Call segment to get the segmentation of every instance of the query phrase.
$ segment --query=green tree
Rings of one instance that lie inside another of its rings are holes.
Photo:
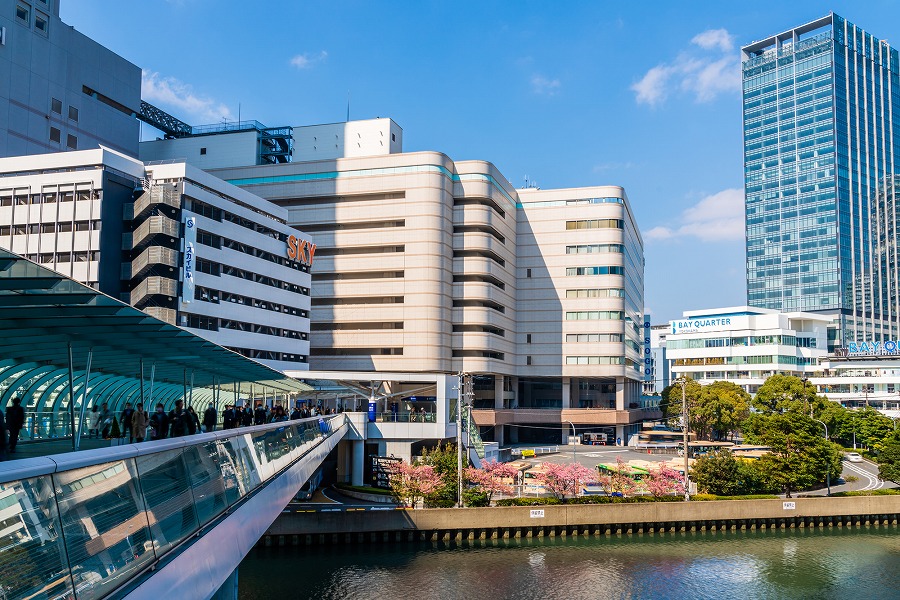
[[[663,389],[661,396],[660,408],[666,418],[678,422],[680,427],[682,412],[682,387],[680,383],[675,383]],[[685,393],[685,397],[687,401],[689,413],[693,414],[702,390],[702,386],[691,378],[686,378]]]
[[[754,413],[745,421],[744,430],[749,442],[768,445],[772,450],[760,458],[757,466],[767,486],[781,490],[789,497],[795,491],[804,489],[825,481],[827,472],[835,481],[841,472],[841,449],[833,443],[824,439],[824,430],[821,425],[802,412],[788,410],[787,412],[770,414]]]
[[[726,496],[752,494],[768,491],[761,474],[756,467],[756,461],[750,462],[738,459],[728,450],[711,453],[696,460],[691,471],[691,478],[697,485],[699,492]]]
[[[806,381],[794,376],[778,375],[773,375],[760,387],[752,402],[753,408],[762,413],[769,413],[790,411],[799,412],[809,415],[811,410],[815,412],[821,411],[828,401],[817,396],[815,386]]]
[[[691,420],[692,426],[701,439],[714,439],[719,440],[733,435],[740,428],[741,424],[749,415],[750,395],[739,386],[733,383],[725,381],[717,381],[703,387],[696,404],[692,409]]]
[[[895,483],[900,483],[900,441],[896,437],[892,437],[882,443],[882,448],[878,457],[879,469],[879,478],[886,481],[891,481]]]
[[[456,505],[458,496],[458,463],[456,445],[452,443],[446,444],[440,444],[431,450],[425,449],[417,463],[432,466],[441,479],[442,483],[436,490],[426,495],[424,499],[425,508],[449,508]]]

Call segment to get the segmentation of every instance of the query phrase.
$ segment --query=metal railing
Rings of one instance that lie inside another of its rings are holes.
[[[346,420],[343,414],[123,446],[6,462],[0,465],[0,599],[39,598],[61,598],[92,599],[106,596],[157,564],[160,559],[329,438],[345,429]]]

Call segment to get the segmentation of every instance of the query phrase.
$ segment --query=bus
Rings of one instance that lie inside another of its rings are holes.
[[[640,431],[638,438],[637,447],[642,448],[676,448],[679,444],[683,443],[684,435],[682,431],[660,430],[654,430],[648,429]],[[688,434],[689,440],[694,440],[696,436],[693,432]]]
[[[688,445],[690,450],[689,457],[693,457],[704,456],[712,452],[723,450],[731,450],[734,446],[734,442],[720,441],[689,441]],[[678,455],[683,457],[684,453],[683,443],[678,443]]]
[[[601,476],[617,474],[621,473],[626,475],[636,481],[639,481],[650,474],[648,469],[642,466],[636,466],[626,462],[621,465],[622,469],[620,472],[620,465],[616,463],[601,463],[596,466]]]

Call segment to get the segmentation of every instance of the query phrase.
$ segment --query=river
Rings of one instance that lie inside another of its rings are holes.
[[[894,526],[862,529],[816,529],[590,537],[380,545],[270,548],[254,549],[239,569],[239,598],[243,600],[303,598],[330,599],[483,599],[494,600],[623,598],[684,599],[712,598],[769,599],[884,599],[900,597],[900,529]]]

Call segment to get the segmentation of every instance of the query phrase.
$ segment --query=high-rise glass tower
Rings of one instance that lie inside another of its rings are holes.
[[[842,346],[849,341],[897,339],[898,310],[887,301],[893,295],[881,289],[897,276],[888,277],[878,232],[886,198],[893,198],[894,150],[900,151],[900,87],[897,50],[834,13],[815,21],[743,47],[742,64],[748,304],[755,307],[834,313],[838,325],[828,345]]]

